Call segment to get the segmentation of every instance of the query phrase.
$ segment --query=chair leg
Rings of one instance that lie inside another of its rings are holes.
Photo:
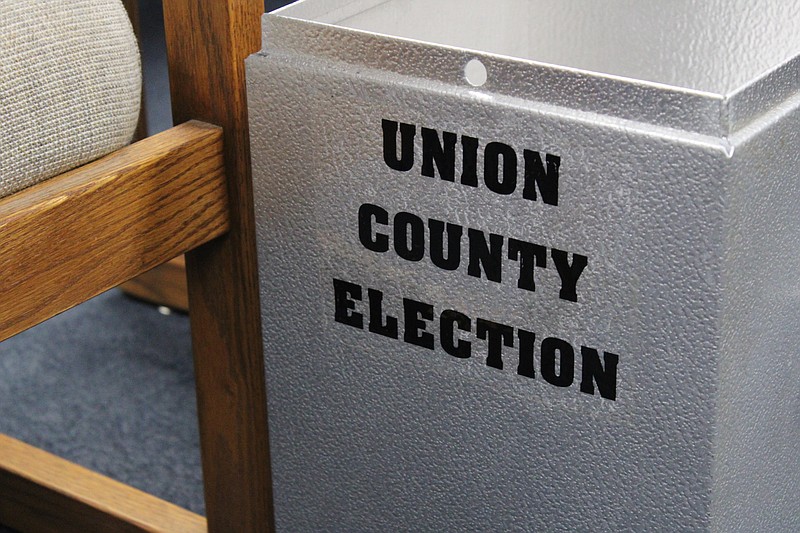
[[[191,119],[204,119],[223,127],[226,172],[230,207],[230,234],[186,255],[190,314],[194,350],[208,531],[219,533],[254,533],[274,530],[260,314],[244,71],[244,58],[260,49],[260,18],[264,8],[263,0],[172,0],[163,3],[172,94],[173,116],[176,123]]]

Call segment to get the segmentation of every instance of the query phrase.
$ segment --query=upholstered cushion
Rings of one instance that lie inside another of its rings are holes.
[[[97,158],[130,142],[138,118],[141,89],[141,70],[137,46],[126,11],[119,0],[72,0],[57,2],[50,0],[0,0],[0,197]]]

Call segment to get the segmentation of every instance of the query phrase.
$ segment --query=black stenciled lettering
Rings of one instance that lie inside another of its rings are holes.
[[[570,265],[567,252],[555,249],[551,249],[551,255],[561,280],[561,289],[559,294],[559,298],[577,303],[577,298],[576,287],[578,280],[588,263],[588,257],[578,254],[573,254],[573,259]]]
[[[378,206],[366,203],[360,206],[358,214],[358,227],[359,239],[363,246],[369,250],[380,253],[388,251],[389,247],[388,235],[373,232],[373,219],[375,224],[388,225],[388,212],[384,209]]]
[[[525,174],[525,182],[523,190],[523,197],[528,200],[537,201],[537,195],[536,189],[538,188],[544,203],[555,206],[558,206],[559,177],[560,157],[546,153],[546,169],[539,153],[531,150],[524,150]]]
[[[547,249],[543,246],[511,238],[508,238],[508,257],[512,260],[519,261],[519,270],[518,287],[530,291],[535,291],[535,282],[534,267],[546,268]]]
[[[432,350],[434,349],[434,338],[432,334],[426,331],[426,321],[433,321],[433,306],[429,304],[406,298],[403,298],[404,320],[404,342]]]
[[[484,156],[484,179],[487,186],[490,190],[498,194],[505,195],[509,195],[513,193],[516,188],[517,182],[517,155],[513,148],[505,144],[497,142],[492,142],[486,145]],[[502,180],[500,180],[499,161],[502,155]]]
[[[531,378],[535,378],[534,357],[534,346],[536,337],[534,333],[521,329],[517,330],[519,341],[519,362],[517,370],[517,374]]]
[[[335,321],[363,330],[363,314],[354,311],[355,307],[355,301],[361,301],[362,297],[362,288],[358,285],[337,279],[333,279],[334,290],[335,314]]]
[[[460,331],[471,332],[471,320],[467,315],[453,310],[446,310],[441,313],[440,320],[440,341],[443,348],[448,354],[458,358],[465,359],[471,357],[471,343],[462,339],[458,339],[455,333],[455,325]]]
[[[574,380],[574,350],[570,344],[563,340],[551,337],[544,340],[541,346],[541,373],[543,378],[550,384],[560,387],[567,387],[571,386]],[[556,374],[556,353],[559,353],[559,370]]]
[[[419,261],[424,257],[425,247],[425,229],[423,220],[411,213],[405,212],[398,212],[394,218],[394,247],[398,256],[409,261]]]
[[[438,267],[444,270],[456,270],[460,266],[461,254],[461,239],[463,232],[462,226],[433,219],[429,219],[428,223],[430,238],[430,257],[433,264]],[[445,253],[444,234],[447,233],[447,252]]]
[[[398,122],[382,119],[383,139],[383,154],[385,163],[391,168],[398,171],[408,171],[413,167],[414,161],[414,139],[416,132],[416,126],[403,123],[399,124],[399,129],[401,140],[401,154],[398,158],[397,149],[397,144]]]
[[[335,297],[335,320],[346,325],[364,330],[364,316],[356,310],[357,302],[362,301],[362,293],[366,289],[369,308],[369,332],[393,339],[399,339],[399,320],[385,312],[383,307],[384,295],[382,291],[333,278]],[[601,351],[581,345],[581,372],[580,389],[581,393],[613,401],[617,400],[617,379],[619,355]],[[557,387],[568,388],[575,383],[575,350],[569,342],[555,337],[550,337],[543,340],[540,347],[540,374],[546,382]],[[460,359],[469,359],[472,355],[472,343],[467,339],[472,331],[473,320],[470,316],[452,309],[445,309],[439,316],[440,345],[447,354]],[[404,330],[402,341],[430,350],[435,350],[435,337],[428,327],[434,319],[434,305],[407,298],[402,298]],[[482,318],[475,318],[475,336],[487,344],[486,366],[500,370],[504,369],[503,348],[514,348],[515,336],[515,327]],[[516,329],[519,358],[516,373],[527,378],[536,379],[535,363],[536,333],[522,329]]]
[[[594,383],[596,383],[600,396],[606,399],[612,400],[616,400],[616,390],[617,368],[619,356],[608,352],[604,352],[603,359],[603,363],[601,363],[598,351],[592,348],[585,347],[581,347],[582,363],[582,377],[580,387],[581,392],[588,394],[595,395],[595,390]]]
[[[369,314],[369,322],[368,331],[394,339],[398,339],[398,323],[397,318],[393,317],[387,315],[384,320],[382,307],[383,293],[377,289],[368,288]]]
[[[467,136],[461,136],[462,152],[462,167],[461,184],[474,187],[478,187],[477,164],[477,157],[479,145],[479,139]]]
[[[456,133],[446,132],[442,132],[442,137],[441,142],[438,134],[435,130],[422,127],[422,150],[423,162],[421,171],[422,175],[430,177],[435,177],[434,165],[438,169],[440,178],[443,180],[453,182],[455,179],[455,148],[457,137]]]
[[[488,243],[484,233],[480,230],[468,228],[469,252],[468,274],[474,277],[481,278],[481,272],[483,272],[488,280],[500,283],[502,278],[502,258],[503,236],[495,234],[490,234]]]
[[[510,326],[479,318],[476,321],[476,334],[479,339],[488,340],[488,352],[486,361],[486,365],[490,367],[503,370],[502,349],[503,345],[510,347],[514,347],[514,328]]]

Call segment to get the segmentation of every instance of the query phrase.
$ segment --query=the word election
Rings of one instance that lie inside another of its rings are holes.
[[[437,342],[430,325],[438,321],[439,345],[447,354],[460,359],[467,359],[473,356],[473,342],[463,337],[474,333],[474,337],[485,342],[486,366],[503,371],[507,358],[503,348],[517,348],[513,356],[517,361],[516,374],[535,380],[537,358],[540,373],[545,382],[557,387],[569,387],[574,384],[576,355],[574,347],[567,341],[550,336],[538,343],[536,333],[483,318],[473,318],[452,308],[437,312],[433,305],[408,298],[402,298],[402,327],[397,317],[384,311],[384,293],[368,287],[365,292],[363,286],[334,278],[335,321],[359,329],[367,328],[369,332],[430,350],[435,350]],[[590,347],[580,346],[580,392],[591,395],[599,394],[603,399],[616,400],[616,375],[619,356],[605,351],[601,360],[598,350]],[[364,305],[364,292],[367,300]]]

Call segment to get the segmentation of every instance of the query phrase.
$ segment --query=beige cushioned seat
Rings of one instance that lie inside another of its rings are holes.
[[[0,0],[0,198],[102,156],[129,143],[135,130],[140,106],[141,72],[138,49],[127,14],[120,0],[70,0],[63,2],[48,0]]]

